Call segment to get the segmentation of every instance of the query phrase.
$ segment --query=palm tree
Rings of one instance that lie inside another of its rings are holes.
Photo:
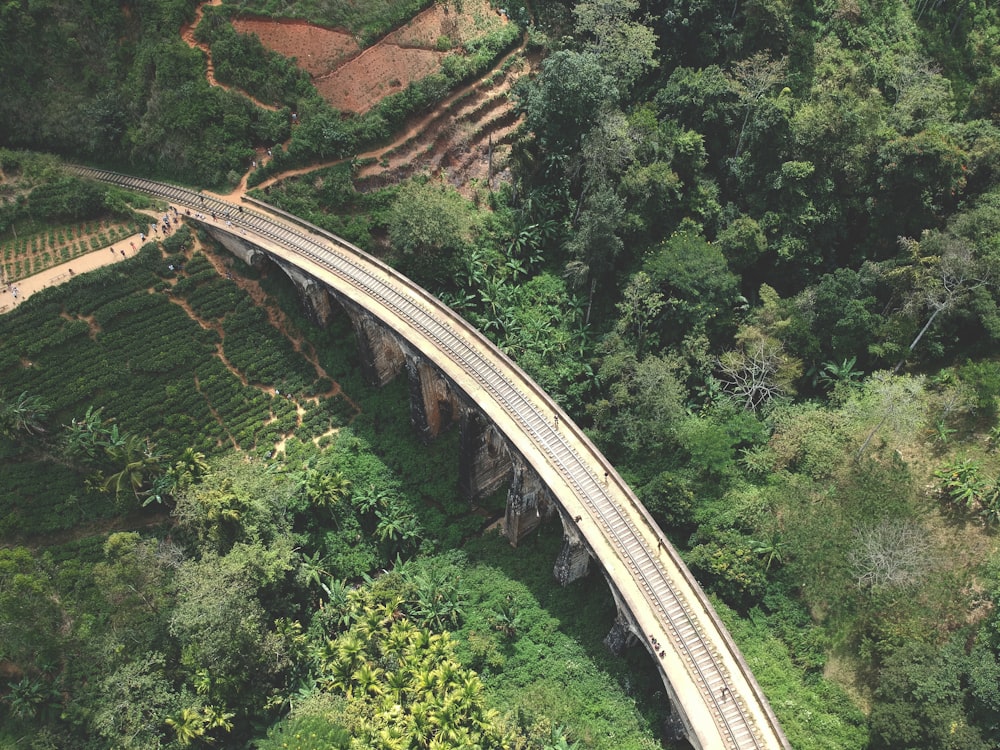
[[[352,674],[352,681],[364,695],[380,695],[383,691],[382,683],[383,673],[381,669],[367,662],[360,665],[358,669]]]
[[[353,684],[352,679],[354,671],[350,662],[345,660],[333,659],[325,664],[323,667],[325,674],[316,681],[326,690],[341,690],[350,697],[352,691],[351,689]]]
[[[396,495],[394,492],[385,489],[376,491],[374,486],[370,486],[368,491],[354,496],[354,504],[357,509],[364,513],[370,512],[379,508],[383,508],[391,506],[395,503]]]
[[[413,705],[410,711],[408,733],[418,748],[427,748],[434,735],[435,728],[430,718],[430,711],[428,703],[420,702]]]
[[[194,709],[184,708],[178,714],[165,720],[167,725],[174,729],[179,743],[186,747],[194,741],[205,734],[204,719],[200,713]]]
[[[383,656],[393,657],[401,663],[405,663],[407,654],[411,645],[411,641],[415,627],[408,619],[402,619],[396,622],[385,639],[382,645]]]
[[[436,668],[433,672],[436,676],[438,684],[445,693],[451,692],[455,687],[459,685],[462,674],[461,666],[456,662],[450,659],[444,659]]]
[[[414,612],[425,625],[432,626],[443,631],[446,623],[457,625],[464,615],[464,605],[462,593],[452,580],[447,579],[445,575],[429,571],[415,577],[414,582],[416,598]]]
[[[380,541],[386,542],[391,544],[401,538],[403,530],[403,516],[394,510],[387,512],[382,512],[376,511],[376,515],[378,522],[375,532]]]
[[[157,450],[149,440],[137,435],[129,434],[121,446],[109,451],[109,457],[123,467],[104,481],[103,490],[108,491],[113,488],[118,499],[130,489],[138,500],[141,496],[141,491],[147,482],[162,469],[166,455]]]
[[[337,643],[338,659],[348,665],[352,671],[356,669],[365,652],[365,644],[355,633],[349,632],[340,638]]]
[[[356,625],[354,631],[359,639],[370,642],[376,637],[381,638],[381,633],[391,619],[391,614],[387,617],[383,611],[376,607],[371,605],[367,605],[359,617]]]
[[[221,728],[227,732],[232,731],[233,725],[231,720],[235,714],[220,711],[212,706],[205,706],[202,711],[205,729],[210,729]]]
[[[208,472],[208,466],[204,454],[189,447],[182,452],[180,456],[168,470],[153,480],[149,489],[145,494],[144,507],[154,502],[163,504],[167,498],[175,495],[177,491],[186,488],[196,479]]]
[[[770,571],[771,568],[774,563],[782,564],[783,560],[783,554],[788,546],[776,535],[771,535],[762,540],[750,540],[755,553],[762,556],[766,561],[766,570]]]
[[[449,635],[446,631],[441,633],[434,633],[430,635],[429,642],[427,646],[426,652],[428,660],[434,662],[451,656],[453,649],[452,643]]]
[[[394,672],[390,672],[385,675],[384,684],[387,697],[393,704],[398,704],[405,707],[410,690],[411,684],[411,671],[403,667],[401,667]]]
[[[171,470],[175,479],[175,484],[179,487],[183,487],[192,481],[204,475],[209,468],[205,455],[191,447],[187,447],[176,460]]]
[[[564,726],[553,727],[549,740],[544,745],[544,750],[576,750],[579,746],[579,741],[569,744]]]
[[[327,607],[332,607],[337,614],[336,626],[344,629],[348,628],[354,619],[355,611],[353,596],[355,590],[349,587],[346,581],[331,579],[326,590],[328,597]]]
[[[378,732],[375,739],[375,747],[379,750],[405,750],[408,746],[407,738],[401,729],[395,726],[381,728]]]
[[[23,677],[19,682],[7,684],[10,690],[5,701],[9,703],[9,711],[12,717],[18,720],[27,721],[35,718],[46,701],[54,696],[58,697],[59,693],[47,688],[39,678]]]
[[[20,433],[31,435],[45,433],[43,422],[50,408],[39,396],[29,396],[26,391],[14,398],[8,399],[5,393],[0,390],[0,433],[10,438],[14,438]]]
[[[432,703],[430,722],[437,728],[436,740],[448,743],[448,747],[467,747],[460,741],[461,719],[460,707],[452,701],[440,700]]]
[[[331,589],[323,582],[321,576],[331,577],[330,573],[323,569],[325,562],[321,555],[321,551],[317,550],[310,556],[302,555],[302,559],[300,563],[300,569],[307,584],[313,584],[319,586],[326,595],[332,600],[333,596]]]
[[[480,678],[473,671],[464,671],[458,678],[458,682],[454,692],[455,700],[467,711],[474,713],[480,712],[482,708],[481,701],[483,689],[483,684]]]
[[[825,386],[832,389],[839,384],[855,385],[861,379],[862,373],[854,369],[857,361],[857,357],[850,357],[839,364],[834,361],[824,363],[821,367],[816,379]]]
[[[101,417],[102,407],[95,409],[90,405],[83,418],[78,419],[74,417],[69,425],[65,425],[66,432],[65,443],[65,452],[72,459],[92,459],[96,458],[98,450],[101,446],[101,435],[106,430],[104,421]]]
[[[412,687],[414,693],[415,699],[429,700],[434,694],[438,683],[438,675],[430,669],[419,669],[413,674]]]
[[[344,476],[343,472],[326,473],[316,469],[312,469],[307,472],[305,489],[307,496],[312,503],[319,507],[327,508],[336,506],[342,500],[348,497],[350,492],[351,481]]]

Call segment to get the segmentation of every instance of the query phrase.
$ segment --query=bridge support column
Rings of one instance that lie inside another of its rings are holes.
[[[321,327],[325,327],[334,315],[334,308],[330,292],[326,286],[313,277],[303,272],[295,266],[279,258],[271,256],[274,263],[283,270],[295,286],[307,315],[311,321]]]
[[[625,651],[637,641],[637,637],[632,628],[626,616],[619,612],[615,619],[610,631],[604,639],[604,643],[614,655],[621,656]]]
[[[461,447],[459,473],[460,493],[471,502],[490,495],[510,480],[513,471],[512,451],[504,435],[474,407],[461,409],[460,432],[460,443]]]
[[[388,327],[362,307],[348,298],[338,294],[336,296],[351,320],[360,351],[362,373],[369,384],[379,387],[383,386],[392,380],[403,370],[405,358],[402,348],[396,336]]]
[[[248,265],[257,269],[262,268],[269,256],[265,251],[244,239],[206,221],[198,222],[205,232],[229,251]]]
[[[604,642],[611,652],[617,656],[622,655],[626,649],[633,645],[639,640],[646,641],[630,611],[623,601],[614,583],[605,570],[605,578],[615,600],[617,614],[609,634],[604,638]]]
[[[460,411],[460,395],[449,379],[421,355],[406,351],[405,368],[407,372],[410,396],[410,408],[411,422],[423,442],[428,443],[436,437],[456,420]]]
[[[564,514],[560,512],[563,525],[563,545],[554,566],[554,576],[561,586],[565,586],[574,581],[586,576],[589,572],[590,563],[592,555],[577,525],[575,520],[571,520]]]
[[[513,462],[513,474],[508,494],[504,524],[504,534],[514,548],[529,533],[538,527],[543,519],[550,517],[555,512],[556,504],[548,488],[533,469],[518,456]]]
[[[682,740],[689,739],[696,736],[686,725],[684,718],[678,710],[677,705],[673,699],[669,699],[670,715],[664,720],[663,727],[663,733],[666,740],[672,743],[678,743]]]

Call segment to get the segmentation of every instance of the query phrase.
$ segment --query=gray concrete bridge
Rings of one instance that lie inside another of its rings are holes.
[[[560,516],[565,541],[555,564],[555,576],[562,586],[587,574],[593,560],[598,563],[616,600],[618,615],[605,642],[616,652],[639,642],[656,663],[669,697],[677,732],[699,750],[761,748],[789,750],[788,741],[741,653],[680,557],[620,476],[576,425],[517,365],[449,308],[397,272],[343,240],[263,204],[236,205],[183,188],[83,167],[76,172],[166,201],[180,209],[219,217],[200,222],[210,235],[250,265],[273,261],[294,281],[311,316],[322,325],[341,306],[353,322],[367,379],[381,385],[405,371],[410,387],[412,422],[426,441],[454,422],[461,430],[460,474],[463,493],[474,499],[509,484],[504,532],[514,546],[546,517]]]

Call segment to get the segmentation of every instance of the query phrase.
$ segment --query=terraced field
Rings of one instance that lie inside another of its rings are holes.
[[[527,73],[530,66],[520,47],[505,57],[491,74],[455,95],[436,111],[416,124],[387,148],[363,156],[355,176],[355,187],[362,192],[398,183],[416,174],[427,173],[441,176],[457,188],[465,187],[474,179],[489,178],[491,150],[495,161],[498,150],[510,142],[520,122],[511,94],[515,81]]]

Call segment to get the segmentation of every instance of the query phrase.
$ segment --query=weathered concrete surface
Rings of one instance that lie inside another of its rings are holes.
[[[460,424],[461,435],[460,440],[461,452],[459,462],[459,492],[471,502],[484,498],[496,491],[511,479],[513,472],[512,450],[503,434],[474,407],[462,409]]]
[[[440,433],[458,420],[462,406],[460,393],[450,380],[434,365],[417,353],[406,351],[405,358],[405,368],[408,376],[411,422],[421,439],[426,443],[437,437]]]
[[[337,294],[337,298],[351,320],[360,351],[361,366],[364,377],[372,385],[382,387],[399,375],[405,365],[405,357],[401,343],[394,332],[365,309],[347,297]]]
[[[604,642],[611,652],[617,656],[621,656],[625,650],[636,642],[637,638],[626,616],[621,612],[619,612],[608,635],[604,637]]]
[[[207,234],[224,246],[227,250],[250,266],[258,269],[262,268],[269,258],[268,253],[249,241],[222,227],[213,225],[207,222],[199,222]]]
[[[561,586],[565,586],[574,581],[584,577],[588,574],[592,557],[592,553],[576,523],[576,519],[572,519],[564,512],[560,511],[563,528],[563,544],[554,566],[554,576]]]
[[[328,287],[310,275],[304,273],[294,265],[280,258],[272,258],[273,262],[286,274],[296,287],[301,301],[308,317],[314,323],[321,327],[325,327],[333,317],[336,307],[333,301]]]
[[[513,459],[513,469],[508,495],[504,523],[504,534],[515,548],[523,538],[538,527],[543,519],[551,517],[555,512],[557,506],[551,492],[538,475],[519,455]]]

